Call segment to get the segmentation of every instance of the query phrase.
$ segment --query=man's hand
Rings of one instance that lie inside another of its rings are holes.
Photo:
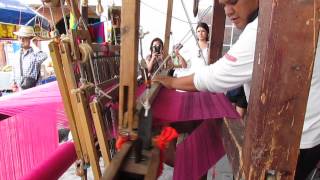
[[[162,84],[164,86],[169,89],[173,89],[172,84],[172,82],[174,78],[169,76],[159,75],[160,76],[156,76],[152,81],[153,82]]]
[[[30,45],[33,49],[36,53],[37,52],[41,51],[40,46],[41,48],[41,44],[40,40],[37,39],[37,37],[33,37],[35,38],[32,38]]]
[[[16,82],[14,82],[11,86],[11,88],[13,92],[17,92],[19,90],[18,86]]]
[[[177,89],[187,91],[197,91],[197,90],[194,84],[193,85],[193,80],[194,74],[191,75],[183,77],[175,78],[173,77],[160,75],[155,77],[152,81],[155,82],[160,83],[164,86],[169,89]]]

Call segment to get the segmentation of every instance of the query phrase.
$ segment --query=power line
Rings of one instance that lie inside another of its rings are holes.
[[[141,0],[140,0],[141,4],[142,4],[151,9],[163,15],[165,15],[168,13],[161,11],[163,10],[160,10],[146,3]],[[188,22],[180,18],[173,16],[172,17],[172,18],[184,23],[188,24]],[[191,24],[196,24],[199,22],[194,22]],[[210,8],[213,6],[209,6]]]

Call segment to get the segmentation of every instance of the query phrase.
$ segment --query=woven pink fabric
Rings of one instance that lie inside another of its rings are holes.
[[[185,121],[202,120],[206,120],[225,117],[232,118],[239,118],[238,113],[234,109],[234,108],[225,96],[225,95],[221,93],[197,92],[178,92],[174,90],[170,90],[165,88],[161,88],[157,97],[152,105],[152,110],[153,116],[155,123],[181,122]]]
[[[57,145],[57,123],[66,127],[67,123],[63,108],[63,105],[58,86],[56,81],[48,84],[20,92],[11,96],[7,96],[0,98],[0,113],[11,116],[10,118],[0,121],[0,134],[2,150],[0,154],[0,159],[6,161],[6,167],[0,162],[0,179],[15,179],[23,175],[37,165],[56,149]],[[223,94],[218,94],[195,92],[179,92],[162,88],[159,93],[152,107],[155,123],[178,122],[194,120],[206,120],[224,117],[237,118],[238,114],[234,110]],[[180,156],[188,155],[189,150],[185,147]],[[138,88],[139,93],[142,89]],[[195,155],[192,158],[199,156]]]
[[[55,116],[55,113],[49,109],[42,109],[42,116],[39,116],[37,110],[29,110],[8,118],[4,120],[0,121],[0,159],[3,163],[0,163],[0,179],[17,179],[22,176],[51,154],[58,147],[58,135],[55,121],[52,121],[46,117]]]
[[[59,178],[72,164],[76,159],[77,158],[75,150],[74,143],[72,142],[66,142],[59,146],[57,150],[53,152],[50,156],[43,161],[35,168],[21,179],[24,180],[55,180]]]
[[[208,120],[218,118],[226,117],[230,118],[235,119],[239,118],[239,114],[237,113],[232,105],[223,93],[197,92],[180,92],[175,90],[164,88],[162,87],[159,92],[152,105],[152,109],[154,124],[191,121],[198,120]],[[136,94],[137,98],[145,89],[144,85],[137,88]]]
[[[221,139],[220,134],[220,130],[214,121],[204,121],[196,130],[181,143],[177,146],[173,180],[192,180],[199,179],[222,157],[225,153]]]
[[[62,100],[58,86],[57,81],[39,86],[15,93],[6,96],[0,97],[0,114],[4,114],[9,116],[13,116],[21,113],[27,111],[32,111],[30,110],[36,111],[36,115],[48,118],[57,122],[61,126],[67,127],[67,120],[64,111]],[[51,117],[47,116],[40,111],[44,109],[55,111],[55,115]]]
[[[56,82],[52,82],[47,84],[9,95],[0,98],[0,113],[10,116],[6,119],[0,121],[0,146],[1,150],[0,155],[0,160],[4,163],[0,163],[0,179],[17,179],[29,172],[36,166],[54,152],[58,146],[58,137],[57,126],[67,126],[67,123],[63,108],[60,92]]]

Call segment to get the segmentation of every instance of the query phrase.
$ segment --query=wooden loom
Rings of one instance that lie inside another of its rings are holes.
[[[100,105],[111,100],[106,97],[117,98],[117,94],[118,85],[110,87],[107,92],[103,92],[108,96],[95,96],[93,100],[89,101],[92,96],[97,95],[97,91],[105,89],[118,82],[119,70],[119,47],[115,46],[107,46],[100,44],[92,43],[89,31],[82,27],[82,29],[72,30],[67,38],[61,39],[58,41],[54,41],[49,44],[50,51],[61,94],[63,99],[65,109],[69,122],[70,129],[73,137],[78,158],[77,164],[77,173],[83,179],[87,179],[87,168],[91,165],[93,173],[95,179],[100,179],[102,175],[99,163],[100,155],[103,159],[104,165],[108,166],[111,158],[108,140],[110,139],[105,132],[107,132],[102,116],[103,106]],[[72,13],[79,19],[80,15],[76,1],[71,1],[67,3],[71,6]],[[92,68],[92,61],[100,61],[99,67]],[[98,70],[101,71],[95,73],[100,73],[99,80],[94,79],[96,75],[93,72]],[[76,67],[80,68],[81,72],[77,72]],[[83,42],[78,44],[78,39]]]
[[[101,179],[102,175],[99,162],[100,155],[102,156],[105,167],[108,167],[111,159],[110,149],[108,142],[109,138],[106,134],[106,129],[104,120],[102,116],[102,109],[101,104],[106,104],[104,103],[111,100],[106,97],[111,97],[115,101],[117,100],[119,85],[113,86],[108,92],[102,93],[104,96],[95,97],[93,101],[88,100],[97,93],[97,88],[103,90],[111,84],[118,84],[118,78],[110,78],[116,75],[119,77],[119,63],[119,59],[107,64],[107,69],[114,72],[108,72],[107,79],[102,79],[98,84],[95,79],[95,75],[91,63],[94,57],[104,56],[105,53],[119,54],[119,47],[113,46],[106,47],[101,44],[96,44],[91,42],[91,38],[88,31],[82,26],[75,30],[71,30],[67,38],[60,38],[60,40],[51,42],[49,46],[59,86],[63,100],[66,113],[69,120],[70,129],[75,143],[76,151],[78,157],[77,166],[77,173],[82,179],[86,179],[87,168],[91,165],[93,173],[95,179]],[[156,170],[159,163],[155,163],[159,160],[159,152],[155,150],[151,152],[142,153],[147,157],[151,156],[153,160],[147,161],[148,165],[138,165],[138,172],[129,165],[127,171],[145,175],[151,179],[155,179],[156,171],[150,174],[150,169],[144,169],[150,165]],[[80,20],[80,14],[78,10],[77,2],[72,0],[67,2],[71,9],[72,13],[76,16],[76,19]],[[156,86],[150,89],[150,94],[156,94],[160,86]],[[123,145],[122,151],[131,146],[131,142]],[[137,112],[143,110],[142,106],[137,106]],[[75,67],[80,67],[80,73],[76,71]],[[98,72],[98,74],[106,76],[105,72]],[[113,63],[114,68],[109,67]],[[135,126],[139,125],[136,121]],[[131,137],[135,136],[131,133]],[[117,156],[121,155],[121,151]],[[150,101],[153,101],[151,96]],[[108,58],[108,54],[105,58]]]
[[[319,0],[303,1],[293,1],[285,0],[275,4],[270,1],[260,1],[258,37],[257,41],[256,56],[259,60],[255,61],[248,117],[239,123],[225,119],[222,126],[224,143],[229,159],[232,164],[236,179],[265,179],[269,178],[280,179],[293,179],[298,155],[300,140],[313,65],[319,30]],[[137,46],[132,46],[128,44],[137,41],[137,24],[139,2],[123,1],[123,8],[130,12],[123,16],[124,20],[128,18],[121,26],[127,39],[128,45],[124,42],[123,46],[129,48],[125,54],[133,54],[137,57]],[[218,59],[221,54],[223,31],[225,17],[222,6],[218,5],[218,0],[215,0],[215,11],[214,9],[212,36],[211,43],[209,59],[213,61]],[[128,84],[120,87],[120,93],[122,97],[131,96],[135,86],[128,81],[124,80]],[[134,76],[136,59],[121,63],[126,64]],[[128,122],[133,117],[132,108],[135,104],[132,100],[128,108]],[[297,36],[305,38],[303,43]],[[286,44],[289,38],[292,44]],[[136,13],[135,18],[129,16]],[[299,17],[291,15],[299,13]],[[267,66],[273,63],[277,66]],[[290,137],[283,139],[289,133]],[[290,28],[294,23],[295,29]],[[305,47],[302,51],[299,47]],[[297,83],[301,86],[296,88]],[[278,79],[277,83],[273,79]],[[126,114],[122,112],[120,116]]]
[[[235,122],[225,119],[222,125],[224,143],[229,159],[232,164],[236,179],[265,179],[269,178],[282,179],[293,179],[299,147],[300,139],[308,93],[319,29],[319,14],[319,0],[301,1],[293,1],[285,0],[275,3],[267,1],[260,1],[258,36],[257,40],[256,57],[260,60],[255,62],[248,116],[244,121]],[[90,163],[94,171],[95,179],[100,179],[102,175],[98,162],[98,154],[94,141],[92,130],[88,124],[89,109],[85,100],[91,85],[78,89],[70,61],[75,56],[80,60],[80,51],[72,52],[76,47],[71,48],[73,43],[61,41],[60,44],[51,43],[50,48],[53,59],[59,85],[63,98],[78,156],[85,163]],[[136,135],[135,130],[138,126],[136,115],[136,103],[134,95],[136,87],[136,76],[138,41],[139,11],[139,1],[123,0],[122,7],[122,13],[121,30],[121,51],[119,128],[123,133]],[[213,0],[215,2],[209,60],[216,61],[221,55],[225,17],[222,6],[218,5],[218,0]],[[104,179],[113,179],[118,173],[123,171],[132,172],[137,170],[133,163],[124,160],[133,143],[127,142],[111,163],[104,175]],[[110,161],[104,130],[101,124],[98,106],[92,105],[92,116],[97,119],[94,123],[103,158],[107,166]],[[151,153],[149,162],[140,167],[139,174],[145,175],[145,179],[155,179],[155,171],[157,167],[157,149]],[[168,42],[168,31],[166,31],[165,42]],[[172,6],[172,0],[168,0],[168,7]],[[293,44],[287,45],[288,38]],[[168,16],[171,16],[170,8],[168,8]],[[284,121],[287,119],[295,119],[295,121]],[[303,37],[303,42],[296,36]],[[299,13],[299,17],[291,15]],[[170,29],[170,23],[165,26]],[[274,63],[278,66],[268,66]],[[290,28],[294,23],[295,29]],[[70,89],[77,89],[71,93]],[[284,139],[289,133],[290,137]],[[295,88],[298,83],[300,88]],[[278,82],[273,81],[278,78]]]

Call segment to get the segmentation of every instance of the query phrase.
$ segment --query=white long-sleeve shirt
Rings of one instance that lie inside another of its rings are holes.
[[[244,84],[244,89],[248,100],[249,98],[253,68],[258,22],[258,17],[253,22],[249,23],[244,30],[237,41],[226,54],[215,63],[209,66],[206,66],[195,72],[194,79],[194,85],[199,91],[224,92],[234,89]],[[320,144],[320,100],[320,61],[320,43],[318,40],[318,46],[315,65],[311,84],[307,107],[305,118],[300,146],[301,149],[311,148],[319,144]]]

